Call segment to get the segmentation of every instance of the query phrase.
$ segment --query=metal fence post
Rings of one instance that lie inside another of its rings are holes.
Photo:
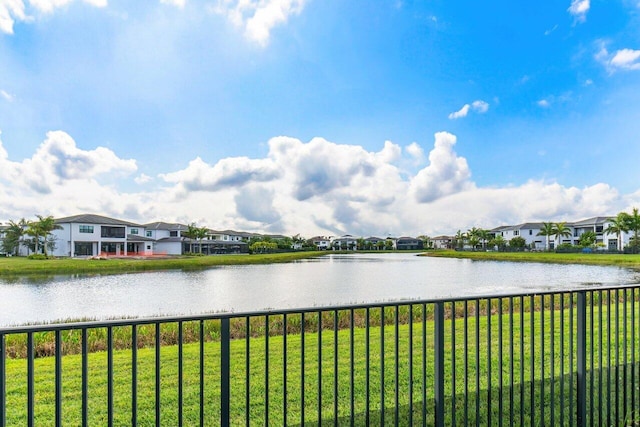
[[[223,318],[221,321],[221,384],[221,426],[226,427],[230,426],[230,322],[229,318]]]
[[[444,302],[437,302],[435,305],[434,343],[435,361],[435,425],[438,427],[444,427],[445,424],[444,419],[445,410],[444,405],[444,321]]]
[[[581,427],[586,426],[586,383],[587,381],[586,374],[586,298],[585,291],[581,291],[577,293],[577,393],[576,397],[577,401],[577,426]]]

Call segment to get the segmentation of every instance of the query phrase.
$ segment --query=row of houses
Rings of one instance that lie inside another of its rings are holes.
[[[281,235],[266,235],[228,230],[209,230],[205,238],[197,240],[185,236],[189,226],[178,223],[156,222],[141,224],[94,214],[83,214],[55,219],[58,229],[53,230],[49,239],[53,244],[49,251],[52,256],[89,257],[103,255],[120,256],[180,255],[191,252],[214,254],[245,253],[249,252],[249,241],[253,238],[269,238],[274,241],[287,238]],[[368,249],[386,249],[407,250],[424,248],[422,240],[410,237],[390,238],[369,237],[365,239],[348,235],[337,237],[327,237],[317,236],[307,241],[307,246],[314,246],[319,250],[340,249],[352,250],[361,249],[364,241]],[[292,241],[292,249],[302,249],[303,244],[299,241]],[[24,245],[19,248],[20,255],[28,255],[29,249]],[[0,238],[4,227],[0,225]]]
[[[222,231],[210,230],[204,239],[198,240],[184,237],[189,226],[177,223],[156,222],[145,224],[140,224],[93,214],[82,214],[56,219],[55,223],[59,228],[51,232],[50,241],[54,242],[49,254],[56,256],[87,257],[103,255],[122,256],[178,255],[190,252],[199,252],[206,254],[248,253],[248,240],[256,234],[228,230]],[[20,253],[25,255],[28,250],[21,246]],[[275,238],[285,236],[271,236]]]
[[[570,229],[570,237],[550,236],[547,249],[547,236],[539,235],[543,227],[543,222],[528,222],[516,225],[500,226],[489,230],[489,235],[493,237],[499,235],[503,237],[506,242],[516,237],[520,237],[524,239],[528,247],[533,250],[540,250],[553,249],[562,244],[576,245],[584,233],[590,231],[596,233],[596,245],[608,250],[615,250],[628,244],[632,234],[628,232],[622,233],[620,237],[622,241],[620,245],[618,234],[605,232],[613,217],[603,216],[597,216],[578,221],[564,223]],[[446,249],[455,248],[455,236],[443,236],[432,237],[433,248]]]
[[[421,239],[410,237],[398,237],[400,238],[391,237],[381,238],[372,236],[368,237],[357,237],[350,235],[345,235],[338,237],[316,236],[308,240],[319,250],[352,250],[365,249],[369,250],[382,249],[405,250],[420,250],[424,248],[424,243]]]

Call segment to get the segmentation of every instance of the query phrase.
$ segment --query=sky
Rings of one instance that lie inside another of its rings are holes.
[[[158,221],[191,223],[212,228],[284,234],[386,236],[451,234],[474,227],[488,228],[531,221],[572,221],[600,215],[613,215],[640,205],[640,0],[491,1],[487,2],[383,0],[139,0],[0,0],[0,222],[44,215],[65,216],[91,212],[139,223]]]

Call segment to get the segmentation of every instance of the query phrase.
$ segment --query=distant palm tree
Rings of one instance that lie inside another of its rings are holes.
[[[633,239],[632,237],[633,243],[629,245],[634,248],[634,252],[637,253],[640,246],[640,214],[638,208],[633,208],[632,213],[627,215],[627,225],[629,230],[634,232]]]
[[[498,248],[499,251],[503,250],[507,243],[507,242],[501,234],[497,234],[494,238],[489,241],[489,245],[493,246]]]
[[[537,235],[542,236],[546,236],[546,250],[548,251],[550,248],[550,241],[549,243],[550,236],[552,236],[554,232],[554,224],[551,222],[542,222],[543,225],[541,229],[537,234]]]
[[[628,214],[624,212],[620,212],[615,218],[609,219],[608,226],[604,230],[605,233],[610,234],[617,234],[617,247],[619,251],[623,251],[622,233],[629,231],[628,224]]]
[[[566,227],[566,222],[560,222],[558,223],[554,223],[552,234],[557,240],[558,238],[558,245],[560,245],[561,241],[560,239],[563,237],[570,237],[571,235],[571,230],[567,225]]]
[[[459,249],[461,249],[464,247],[464,243],[467,235],[460,230],[459,229],[454,237],[455,244],[453,245]]]
[[[196,227],[196,229],[194,235],[195,239],[198,241],[199,247],[199,253],[202,253],[202,240],[208,236],[209,232],[209,231],[207,227]]]
[[[14,253],[15,256],[19,254],[20,245],[22,244],[22,240],[25,233],[25,227],[27,226],[27,222],[23,217],[20,221],[16,222],[12,220],[9,221],[9,224],[5,231],[5,235],[3,243],[5,251]]]
[[[51,216],[44,217],[40,215],[37,215],[38,219],[35,223],[35,227],[39,230],[39,234],[44,238],[43,249],[45,256],[48,256],[47,251],[47,236],[50,235],[53,230],[58,230],[63,228],[60,225],[56,224],[55,219]]]

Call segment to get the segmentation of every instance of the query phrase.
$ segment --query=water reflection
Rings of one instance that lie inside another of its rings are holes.
[[[488,295],[598,286],[613,286],[640,282],[637,272],[615,267],[496,262],[418,257],[412,254],[359,254],[355,255],[335,255],[283,264],[218,267],[206,270],[155,272],[99,276],[56,276],[0,279],[0,325],[68,319],[193,314],[222,311],[239,311],[335,305],[356,303]]]

